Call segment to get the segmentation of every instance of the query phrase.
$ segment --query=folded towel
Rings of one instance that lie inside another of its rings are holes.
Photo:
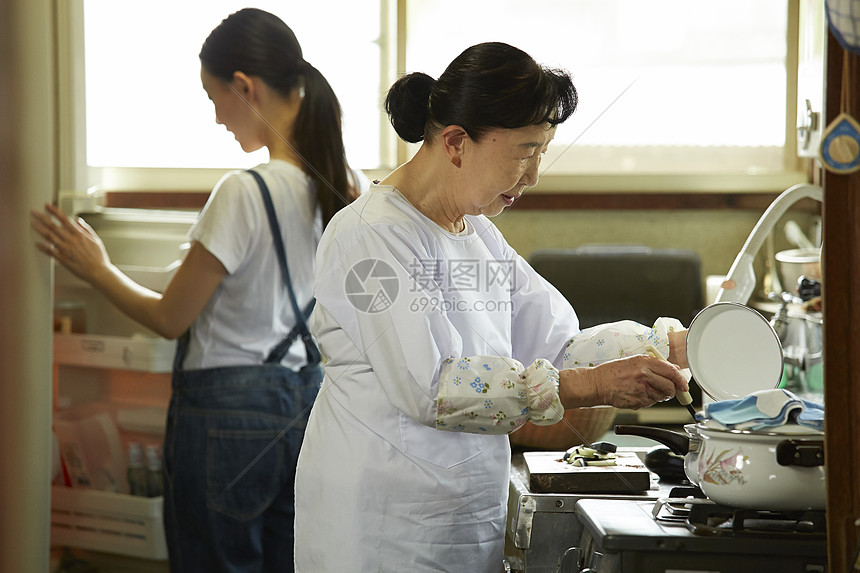
[[[811,427],[824,431],[824,408],[821,404],[805,400],[801,400],[804,407],[802,411],[800,411],[796,419],[796,423],[805,426]]]
[[[714,420],[729,429],[750,430],[761,430],[789,424],[798,424],[823,431],[824,417],[824,410],[822,405],[801,399],[790,391],[782,389],[774,389],[755,392],[742,399],[726,400],[708,404],[704,418]]]

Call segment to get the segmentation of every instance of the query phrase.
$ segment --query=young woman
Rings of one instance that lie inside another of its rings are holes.
[[[498,573],[502,568],[510,451],[507,435],[529,420],[543,425],[559,421],[564,409],[602,404],[631,408],[645,407],[688,388],[678,366],[685,366],[684,335],[680,322],[661,318],[653,328],[622,321],[581,332],[572,306],[513,251],[490,221],[537,181],[540,161],[558,125],[574,111],[577,96],[568,74],[543,68],[524,52],[503,43],[474,45],[454,60],[438,80],[416,72],[398,80],[387,95],[386,108],[397,133],[408,142],[423,142],[416,155],[333,219],[319,244],[315,290],[317,304],[310,325],[327,360],[323,385],[312,411],[298,465],[296,484],[296,566],[300,572],[381,571]],[[650,343],[676,364],[643,355]]]
[[[300,323],[311,299],[315,251],[323,229],[335,213],[357,195],[356,181],[345,160],[339,103],[326,78],[305,59],[293,31],[276,16],[254,8],[230,14],[206,39],[200,53],[202,85],[215,108],[216,122],[225,126],[247,153],[266,146],[271,161],[253,168],[269,191],[286,251],[290,282],[301,312],[295,312],[282,275],[259,184],[250,172],[234,171],[222,177],[190,232],[191,249],[162,294],[138,286],[112,264],[98,236],[82,220],[70,221],[54,205],[33,214],[33,226],[46,241],[39,248],[102,292],[117,308],[164,337],[176,338],[188,332],[179,345],[164,451],[165,483],[165,523],[172,571],[290,571],[293,563],[293,483],[296,459],[310,406],[322,380],[322,369],[312,355],[315,347],[294,343],[281,359],[272,351]],[[237,379],[235,368],[248,368],[247,374]]]

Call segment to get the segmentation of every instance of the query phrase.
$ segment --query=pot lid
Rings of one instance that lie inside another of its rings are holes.
[[[689,367],[696,382],[706,394],[716,401],[742,398],[753,392],[776,388],[781,380],[783,368],[783,356],[781,343],[773,328],[761,314],[748,306],[733,302],[720,302],[711,305],[699,312],[690,324],[687,335],[686,350]]]

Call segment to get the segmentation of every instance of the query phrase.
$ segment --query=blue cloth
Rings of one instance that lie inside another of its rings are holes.
[[[171,571],[175,573],[245,573],[266,571],[293,572],[294,481],[297,459],[311,406],[318,392],[323,376],[321,364],[310,365],[297,372],[276,364],[174,371],[164,450],[164,521]]]
[[[824,420],[824,409],[822,405],[801,399],[790,391],[782,389],[773,389],[753,393],[741,399],[719,401],[707,405],[705,419],[712,419],[729,429],[758,430],[777,427],[789,424],[796,424],[816,429],[823,430]]]
[[[263,364],[182,370],[190,333],[178,339],[172,381],[172,395],[168,414],[163,457],[165,531],[171,573],[253,573],[273,571],[288,573],[294,571],[294,490],[296,465],[309,414],[324,377],[319,352],[304,320],[312,307],[312,302],[301,312],[290,279],[282,237],[269,192],[259,173],[249,172],[257,179],[266,208],[278,261],[296,319],[293,329],[271,349]],[[307,356],[307,364],[296,372],[280,363],[297,338],[303,339]]]

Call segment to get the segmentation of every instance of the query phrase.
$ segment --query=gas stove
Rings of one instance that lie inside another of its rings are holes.
[[[780,512],[743,510],[719,505],[706,498],[698,487],[664,482],[653,473],[649,490],[625,494],[575,494],[533,492],[529,488],[521,454],[512,458],[505,554],[510,571],[518,573],[806,573],[826,573],[826,552],[825,511]]]
[[[691,532],[699,535],[742,536],[770,538],[797,538],[799,533],[801,539],[826,539],[826,513],[820,510],[781,511],[742,509],[727,507],[703,498],[699,489],[694,487],[674,488],[668,498],[660,498],[653,506],[652,515],[657,522],[666,524],[683,525]]]
[[[823,511],[783,512],[740,510],[719,505],[700,497],[689,497],[672,492],[671,496],[655,501],[584,499],[577,503],[576,514],[582,526],[582,534],[558,572],[619,573],[757,573],[764,571],[777,571],[781,573],[824,573],[826,569],[826,546],[825,515]]]

